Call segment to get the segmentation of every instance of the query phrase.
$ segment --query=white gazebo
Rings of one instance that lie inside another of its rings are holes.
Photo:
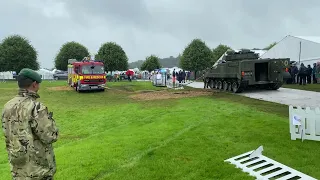
[[[5,80],[14,79],[13,76],[13,71],[7,71],[5,72],[0,72],[0,80]]]
[[[38,70],[39,71],[35,71],[41,75],[43,80],[53,80],[53,76],[54,72],[46,69],[42,69],[42,68]]]

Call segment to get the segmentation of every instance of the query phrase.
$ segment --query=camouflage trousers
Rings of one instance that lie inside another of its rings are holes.
[[[29,176],[24,173],[22,174],[18,174],[15,172],[13,172],[12,175],[12,180],[54,180],[53,176],[48,175],[36,176]]]
[[[42,166],[32,166],[32,164],[28,164],[29,166],[26,165],[21,167],[14,166],[10,166],[12,167],[11,171],[12,179],[15,180],[51,180],[55,179],[53,177],[56,171]]]

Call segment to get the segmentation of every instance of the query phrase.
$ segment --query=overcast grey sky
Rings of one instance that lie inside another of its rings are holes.
[[[304,1],[298,0],[177,0],[0,0],[0,39],[12,34],[19,34],[27,37],[38,52],[38,57],[41,67],[49,68],[53,67],[53,60],[62,44],[68,41],[76,41],[86,46],[91,53],[96,53],[102,43],[112,41],[122,46],[131,62],[142,59],[151,54],[155,54],[161,57],[177,56],[193,38],[203,39],[209,47],[213,48],[221,43],[226,44],[234,48],[262,48],[274,41],[280,41],[285,35],[319,36],[320,30],[319,16],[320,12],[320,0],[308,0]]]

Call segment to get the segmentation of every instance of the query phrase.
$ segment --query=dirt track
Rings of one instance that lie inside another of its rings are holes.
[[[151,100],[170,99],[174,99],[188,97],[202,96],[207,95],[211,95],[212,93],[213,92],[203,91],[193,91],[189,92],[187,91],[179,92],[159,91],[154,91],[156,92],[151,92],[135,94],[130,96],[129,97],[136,100]]]
[[[72,87],[66,86],[60,86],[56,87],[48,87],[47,89],[56,91],[60,91],[73,90]]]

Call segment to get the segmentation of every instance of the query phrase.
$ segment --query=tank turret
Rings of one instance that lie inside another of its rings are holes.
[[[239,52],[231,51],[228,50],[226,54],[223,58],[223,60],[228,61],[247,60],[252,59],[257,59],[259,58],[259,54],[255,53],[252,51],[248,49],[241,49]]]

